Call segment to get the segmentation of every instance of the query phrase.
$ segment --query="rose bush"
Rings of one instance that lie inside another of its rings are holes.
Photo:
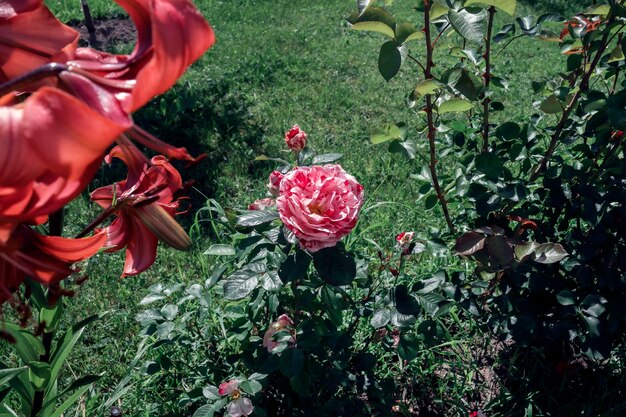
[[[313,252],[333,246],[353,229],[357,222],[360,209],[363,204],[363,188],[354,177],[349,174],[339,165],[330,165],[306,167],[298,167],[286,174],[280,184],[279,196],[276,201],[280,218],[284,224],[298,239],[301,248]]]

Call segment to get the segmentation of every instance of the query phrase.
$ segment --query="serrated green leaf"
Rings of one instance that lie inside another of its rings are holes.
[[[262,281],[262,287],[267,291],[277,291],[283,287],[283,283],[279,276],[278,272],[274,271],[267,271],[261,275]]]
[[[417,316],[421,310],[420,305],[414,296],[408,293],[408,290],[406,286],[401,284],[397,286],[394,290],[394,298],[395,306],[398,312],[402,314],[409,315]]]
[[[572,292],[567,290],[563,290],[556,295],[557,301],[560,305],[566,306],[575,304],[575,297],[572,293]]]
[[[258,285],[261,274],[244,268],[230,275],[226,280],[224,284],[224,297],[229,300],[236,300],[247,297]]]
[[[389,308],[381,308],[383,309],[376,310],[373,314],[371,320],[370,318],[370,323],[373,327],[378,328],[382,327],[388,324],[390,320],[391,316],[391,312]]]
[[[535,248],[535,252],[534,261],[544,264],[548,264],[555,263],[560,261],[569,255],[567,251],[563,247],[563,246],[557,243],[545,243],[539,245]]]
[[[166,320],[171,321],[178,315],[179,309],[177,305],[171,304],[167,304],[161,308],[161,313]]]
[[[347,285],[351,284],[356,276],[356,263],[352,254],[346,251],[343,243],[339,242],[336,246],[322,249],[312,254],[314,266],[321,279],[330,284],[338,286]]]
[[[523,261],[527,258],[533,256],[536,248],[539,245],[535,242],[528,242],[530,243],[516,245],[514,249],[515,256],[518,261]]]
[[[443,5],[439,3],[433,3],[431,8],[430,11],[430,19],[433,20],[438,18],[446,14],[447,14],[450,9],[444,5]]]
[[[363,14],[366,10],[372,3],[372,0],[357,0],[357,7],[359,14]]]
[[[378,7],[369,7],[362,13],[356,12],[346,19],[351,25],[351,29],[355,30],[370,31],[381,33],[393,39],[395,36],[395,26],[396,28],[395,18],[390,13],[383,9]]]
[[[433,79],[428,79],[430,80],[425,80],[416,86],[414,90],[415,94],[419,97],[434,93],[440,90],[443,86],[441,83]]]
[[[434,194],[431,194],[426,197],[424,202],[425,210],[427,210],[427,211],[432,209],[437,205],[438,201],[438,197]]]
[[[556,95],[552,94],[543,101],[539,108],[542,111],[547,114],[557,114],[563,112],[563,107]]]
[[[469,110],[474,107],[473,103],[469,101],[461,99],[451,99],[442,103],[438,107],[438,113],[443,114],[453,112],[464,112]]]
[[[504,164],[503,160],[493,153],[481,153],[476,157],[475,161],[477,170],[485,174],[487,178],[495,180],[498,179],[502,171]]]
[[[254,211],[249,211],[241,215],[237,216],[236,222],[237,226],[244,227],[252,227],[261,225],[269,223],[278,218],[278,213],[274,210],[252,210]]]
[[[465,7],[474,4],[483,4],[495,7],[512,16],[514,15],[516,7],[516,0],[465,0]]]
[[[343,157],[343,154],[337,153],[330,153],[328,154],[323,154],[315,156],[312,161],[312,165],[319,165],[332,163],[337,161]]]
[[[583,301],[580,306],[581,310],[587,315],[597,318],[601,316],[606,310],[606,308],[604,305],[607,301],[605,298],[595,294],[589,294]]]
[[[258,381],[252,380],[247,380],[242,382],[241,381],[240,387],[242,390],[251,395],[255,395],[256,394],[262,390],[262,386]]]
[[[280,267],[278,272],[279,276],[283,283],[291,282],[305,277],[311,263],[312,259],[310,255],[304,251],[297,249],[296,251],[287,257]]]
[[[229,245],[223,244],[214,244],[209,247],[203,254],[207,255],[222,256],[232,256],[236,254],[235,248]]]
[[[166,298],[164,295],[156,294],[149,294],[149,295],[145,297],[140,301],[139,305],[147,305],[152,303],[158,301],[162,300]]]
[[[624,60],[624,55],[622,50],[621,45],[617,45],[610,53],[608,62],[611,63],[620,61]]]
[[[332,287],[325,285],[327,286],[322,287],[321,294],[321,299],[324,305],[329,318],[330,318],[334,325],[338,327],[342,325],[343,319],[342,309],[343,303],[343,296],[338,292],[334,291]]]
[[[389,151],[393,153],[401,153],[409,159],[415,159],[417,152],[417,147],[414,141],[409,140],[403,141],[393,140],[389,145]]]
[[[465,39],[478,43],[483,43],[484,38],[487,27],[488,14],[486,10],[477,8],[468,8],[457,11],[453,10],[448,10],[448,17],[453,28]]]
[[[405,44],[411,41],[423,38],[424,36],[423,32],[417,30],[413,24],[406,22],[404,22],[397,25],[395,29],[395,37],[396,41],[400,44]]]
[[[400,341],[398,345],[398,354],[403,360],[410,361],[417,357],[420,351],[420,342],[417,336],[412,334],[404,334],[400,336]]]
[[[378,68],[380,73],[386,81],[389,81],[398,73],[406,55],[406,47],[398,44],[395,40],[384,43],[381,47],[378,60]]]
[[[390,140],[405,140],[407,135],[408,129],[405,123],[400,122],[396,124],[390,124],[377,128],[373,128],[370,139],[372,144],[378,144],[386,142]]]
[[[485,243],[485,235],[472,231],[470,231],[459,237],[456,242],[454,249],[458,255],[463,256],[470,256],[483,248]]]

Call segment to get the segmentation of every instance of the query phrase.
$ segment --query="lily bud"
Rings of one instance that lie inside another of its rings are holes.
[[[147,226],[158,238],[174,248],[180,250],[185,250],[189,248],[192,243],[190,238],[184,230],[163,207],[157,204],[148,204],[136,208],[134,212],[139,218],[143,224]]]

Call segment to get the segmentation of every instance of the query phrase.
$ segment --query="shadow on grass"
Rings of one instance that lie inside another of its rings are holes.
[[[550,352],[546,351],[542,354],[535,349],[511,347],[500,354],[501,363],[499,376],[503,384],[500,394],[494,402],[492,409],[500,415],[511,417],[529,415],[527,410],[532,410],[533,415],[542,415],[558,417],[573,416],[582,416],[621,417],[626,415],[626,376],[624,366],[626,355],[626,349],[615,353],[611,360],[595,361],[582,356],[567,359],[561,352]]]
[[[198,83],[194,83],[193,87],[186,83],[175,87],[151,102],[134,116],[135,123],[157,137],[176,147],[185,147],[194,156],[206,153],[208,157],[197,165],[184,169],[184,164],[177,161],[172,162],[180,171],[184,181],[193,180],[193,185],[202,193],[190,191],[187,195],[191,198],[192,212],[205,205],[205,196],[214,197],[223,193],[218,187],[245,179],[256,173],[262,166],[251,161],[261,152],[261,143],[265,133],[259,121],[250,111],[250,101],[240,93],[233,91],[226,79],[207,82],[198,89]],[[117,161],[103,169],[92,183],[93,188],[119,181],[126,177],[126,169],[121,162]],[[182,216],[178,219],[184,223],[192,221],[193,216]]]
[[[595,2],[591,0],[522,0],[519,2],[533,8],[539,13],[557,13],[565,17],[569,17],[576,13],[582,12]]]

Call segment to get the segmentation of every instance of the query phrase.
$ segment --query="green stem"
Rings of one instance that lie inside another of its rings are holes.
[[[546,153],[531,175],[529,182],[535,181],[546,168],[548,163],[555,151],[567,122],[571,113],[575,108],[583,92],[586,92],[589,86],[589,80],[600,60],[610,42],[608,30],[604,35],[595,56],[588,69],[584,74],[578,89],[571,99],[567,106],[564,110],[553,134]],[[608,22],[611,23],[613,19]]]
[[[49,236],[60,236],[62,235],[64,216],[64,210],[63,208],[51,214],[48,221],[49,225]],[[49,363],[51,355],[53,338],[54,338],[54,331],[44,331],[42,334],[42,342],[44,349],[44,353],[40,357],[40,362]],[[36,417],[41,410],[43,406],[45,398],[45,387],[40,390],[35,391],[30,416],[32,417]],[[49,304],[51,300],[50,291],[49,289],[46,297]],[[48,305],[47,307],[55,307],[52,305]]]
[[[482,151],[487,153],[489,146],[489,107],[491,100],[486,95],[489,89],[491,80],[491,63],[490,59],[491,49],[491,43],[493,24],[496,8],[492,5],[489,9],[489,16],[485,47],[485,52],[484,56],[486,67],[484,75],[484,82],[485,92],[481,93],[481,98],[483,106],[483,127],[482,132],[483,140]]]
[[[429,145],[430,160],[428,166],[431,174],[433,186],[443,211],[446,223],[451,233],[455,233],[456,230],[452,222],[449,212],[447,202],[441,188],[436,171],[437,158],[436,151],[435,136],[436,130],[434,125],[432,96],[428,95],[426,98],[426,106],[425,110],[427,117],[428,134],[427,134]],[[431,41],[430,14],[430,0],[424,0],[424,13],[425,25],[424,29],[427,52],[426,60],[426,66],[424,72],[424,76],[426,80],[432,79],[433,55],[433,45]]]

